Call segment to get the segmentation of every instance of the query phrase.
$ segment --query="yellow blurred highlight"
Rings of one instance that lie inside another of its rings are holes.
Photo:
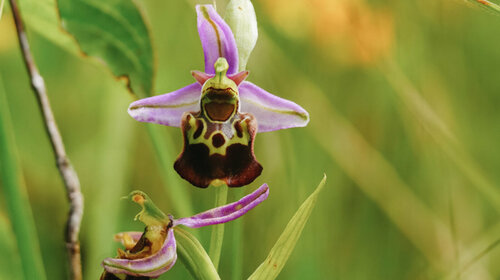
[[[10,13],[6,13],[1,17],[0,22],[0,52],[4,52],[16,47],[17,47],[17,42],[15,30],[15,26],[12,17]]]
[[[381,10],[376,10],[370,7],[361,0],[326,0],[296,1],[276,0],[262,2],[273,23],[282,31],[292,38],[297,39],[308,40],[317,45],[323,56],[349,64],[359,64],[363,65],[375,63],[389,53],[394,40],[394,29],[393,16],[389,11]]]

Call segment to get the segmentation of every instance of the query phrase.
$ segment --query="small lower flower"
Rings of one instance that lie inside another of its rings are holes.
[[[237,219],[268,198],[269,190],[268,185],[264,184],[252,193],[233,203],[211,209],[187,218],[174,219],[171,215],[166,215],[158,209],[147,195],[140,191],[135,191],[129,194],[128,198],[142,207],[141,212],[135,216],[146,225],[144,232],[124,232],[115,235],[115,240],[122,243],[126,250],[118,249],[118,258],[107,258],[101,263],[105,270],[100,280],[108,280],[117,279],[124,280],[156,278],[170,269],[175,263],[177,258],[175,238],[173,228],[179,225],[195,228],[224,223]]]

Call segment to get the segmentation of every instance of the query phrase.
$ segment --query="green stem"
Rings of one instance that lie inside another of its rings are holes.
[[[150,138],[154,147],[160,167],[160,171],[164,185],[168,195],[170,196],[170,200],[173,205],[173,209],[177,211],[177,216],[186,217],[192,215],[193,213],[191,201],[186,190],[182,185],[180,180],[173,170],[173,165],[174,157],[166,146],[168,143],[172,143],[169,139],[165,139],[165,135],[160,132],[160,126],[153,124],[147,124],[146,126]]]
[[[241,274],[242,276],[243,264],[243,244],[242,240],[243,232],[243,219],[237,219],[232,222],[233,226],[232,251],[232,263],[233,261],[231,279],[235,280],[242,279]],[[243,192],[243,188],[239,188],[234,191],[234,196],[238,198],[242,197]]]
[[[8,214],[16,237],[17,245],[22,263],[22,267],[24,275],[24,279],[46,279],[45,272],[42,259],[35,225],[26,189],[22,180],[22,176],[18,160],[10,115],[6,97],[0,85],[0,182],[2,182]]]
[[[218,225],[212,226],[212,230],[209,251],[209,255],[216,269],[218,269],[218,265],[220,260],[220,256],[223,242],[224,234],[224,224],[220,224]],[[226,204],[227,200],[228,189],[227,185],[223,185],[215,187],[215,208]]]
[[[203,247],[195,237],[187,231],[175,226],[175,236],[177,244],[177,250],[179,258],[183,263],[194,279],[220,280],[220,276],[218,275],[217,271]]]

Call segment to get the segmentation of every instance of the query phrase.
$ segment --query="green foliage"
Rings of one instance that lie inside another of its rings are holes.
[[[303,203],[288,223],[286,227],[274,245],[267,257],[248,279],[251,280],[269,280],[276,279],[279,274],[287,262],[303,230],[316,203],[319,194],[323,188],[326,182],[326,174],[316,189]]]
[[[141,97],[150,96],[152,89],[154,71],[153,52],[148,29],[138,9],[132,1],[120,0],[111,1],[89,0],[57,0],[62,24],[67,31],[71,33],[79,44],[82,51],[86,54],[97,58],[105,63],[117,77],[126,78],[131,91]]]
[[[19,3],[23,19],[25,23],[28,27],[29,31],[34,31],[56,44],[60,47],[73,54],[78,54],[78,48],[73,39],[64,32],[60,24],[56,4],[56,0],[19,0]]]
[[[46,279],[45,272],[38,242],[38,238],[35,227],[30,205],[25,187],[22,180],[22,175],[17,156],[17,149],[14,138],[9,109],[6,96],[3,87],[2,79],[0,81],[0,181],[2,185],[9,217],[15,237],[19,254],[21,260],[24,279]],[[13,237],[8,235],[7,228],[5,234],[11,241],[15,241]],[[18,254],[14,254],[11,260],[15,263]],[[3,257],[11,257],[2,250]],[[11,248],[10,252],[16,252]],[[15,273],[15,265],[12,271]]]
[[[203,247],[195,237],[187,231],[177,227],[174,228],[176,241],[177,241],[177,251],[180,259],[194,278],[194,279],[213,280],[220,279],[216,269]]]
[[[3,279],[13,279],[11,280],[23,279],[23,273],[19,256],[19,252],[16,246],[16,239],[13,232],[10,224],[7,218],[0,215],[0,252],[6,256],[10,256],[8,258],[4,258],[0,263],[0,278]]]
[[[209,256],[213,263],[215,268],[218,269],[220,258],[221,251],[223,243],[224,236],[224,232],[225,224],[224,223],[212,226],[212,230],[209,248]],[[226,185],[220,185],[222,186],[213,187],[215,192],[215,203],[214,208],[227,204],[228,186]]]
[[[235,243],[224,241],[218,273],[222,279],[240,279],[242,275],[250,275],[266,256],[299,203],[311,192],[310,184],[322,169],[329,174],[329,183],[336,188],[323,188],[316,208],[279,277],[285,279],[441,279],[444,275],[454,279],[495,279],[500,278],[498,238],[500,232],[498,196],[500,152],[497,148],[500,137],[499,91],[500,40],[493,35],[500,29],[500,17],[459,1],[365,1],[315,1],[315,6],[302,1],[262,1],[254,0],[259,30],[259,39],[249,61],[250,80],[278,95],[301,104],[310,112],[311,120],[309,127],[257,135],[255,153],[265,170],[254,186],[267,182],[272,187],[268,200],[243,218],[225,225],[226,239],[236,232]],[[213,207],[213,192],[194,188],[182,181],[171,167],[182,146],[182,135],[178,129],[148,126],[145,130],[125,113],[131,98],[106,68],[73,55],[79,53],[76,41],[61,29],[54,0],[19,0],[36,60],[48,86],[49,96],[69,154],[81,178],[86,207],[82,229],[82,248],[86,279],[95,280],[101,271],[100,260],[114,255],[113,233],[127,230],[142,230],[142,224],[130,221],[135,212],[117,199],[133,189],[141,189],[150,194],[161,209],[172,210],[175,217],[183,217]],[[8,95],[14,134],[39,236],[48,279],[65,279],[66,250],[62,241],[67,205],[40,118],[19,52],[7,3],[0,24],[0,69]],[[155,38],[155,60],[159,75],[154,84],[155,94],[172,91],[192,81],[188,71],[204,68],[192,1],[140,1],[151,24],[150,37]],[[358,59],[384,38],[377,21],[388,23],[391,36],[384,56],[367,61]],[[198,264],[192,259],[188,271],[179,263],[161,279],[184,279]],[[1,181],[0,216],[9,217],[6,199],[13,200]],[[208,249],[211,229],[197,229],[192,233],[201,236],[199,243]],[[176,231],[179,248],[179,260],[187,259],[182,242],[184,236]],[[206,254],[200,253],[213,278],[217,278]],[[12,235],[4,240],[8,249],[17,247]],[[1,255],[0,267],[16,256]],[[220,12],[227,1],[217,1]],[[236,192],[246,191],[229,189],[229,198]],[[116,2],[101,1],[104,6]]]

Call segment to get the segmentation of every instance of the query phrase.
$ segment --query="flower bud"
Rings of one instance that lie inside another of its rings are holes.
[[[238,50],[239,56],[239,67],[238,71],[242,71],[246,70],[246,65],[249,57],[256,43],[258,36],[257,22],[254,8],[250,0],[231,0],[228,4],[226,8],[225,18],[224,19],[233,32]]]

